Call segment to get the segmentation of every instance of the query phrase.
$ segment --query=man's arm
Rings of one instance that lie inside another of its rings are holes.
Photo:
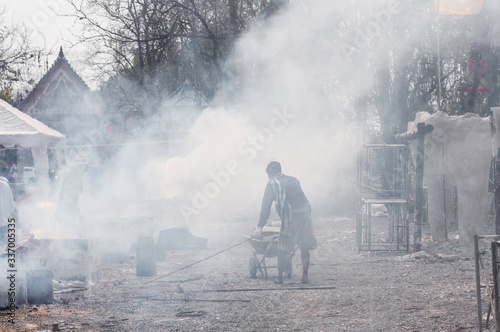
[[[264,195],[262,202],[260,215],[259,222],[257,226],[258,227],[262,227],[266,224],[271,212],[271,210],[272,204],[275,198],[275,194],[271,184],[269,183],[268,183],[265,190]]]

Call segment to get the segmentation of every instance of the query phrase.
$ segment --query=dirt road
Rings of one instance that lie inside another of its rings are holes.
[[[16,310],[16,324],[7,323],[6,311],[0,313],[0,331],[15,331],[71,330],[80,331],[401,331],[477,331],[477,319],[474,260],[472,250],[458,247],[456,240],[439,245],[424,241],[423,249],[428,255],[415,256],[407,253],[357,253],[355,217],[315,218],[315,229],[319,246],[312,254],[310,273],[311,283],[304,286],[300,282],[300,255],[295,255],[293,262],[293,276],[282,285],[275,285],[276,269],[269,269],[270,279],[249,277],[248,261],[253,251],[250,245],[244,244],[168,277],[146,284],[152,277],[136,277],[134,258],[118,263],[99,266],[99,279],[84,291],[55,295],[56,301],[53,305],[23,305]],[[241,235],[214,243],[209,242],[207,249],[199,250],[167,252],[165,261],[157,262],[158,277],[197,261],[242,240]],[[227,227],[237,234],[246,234],[252,225],[243,223]]]

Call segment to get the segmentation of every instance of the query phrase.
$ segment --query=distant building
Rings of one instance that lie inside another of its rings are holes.
[[[161,104],[159,112],[161,125],[161,130],[167,134],[169,140],[174,141],[181,141],[186,139],[188,134],[189,129],[194,123],[196,119],[202,112],[206,108],[210,106],[209,100],[198,90],[194,87],[192,83],[187,80],[178,88]]]
[[[70,153],[79,147],[92,145],[101,141],[99,104],[96,99],[97,97],[78,74],[72,68],[66,59],[61,47],[57,60],[25,99],[17,107],[24,112],[54,129],[64,134],[67,138],[67,149],[66,154]]]

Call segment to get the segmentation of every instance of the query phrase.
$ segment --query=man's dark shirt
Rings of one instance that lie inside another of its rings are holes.
[[[266,186],[262,203],[258,226],[263,227],[266,223],[270,215],[273,201],[276,201],[277,197],[277,193],[279,193],[279,185],[280,185],[285,194],[285,203],[290,205],[292,212],[310,212],[311,205],[301,188],[299,181],[294,177],[285,175],[281,175],[275,179],[280,184],[270,181]],[[284,217],[280,215],[280,219]]]

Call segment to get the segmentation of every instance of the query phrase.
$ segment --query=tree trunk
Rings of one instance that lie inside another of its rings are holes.
[[[237,26],[238,19],[237,14],[238,16],[237,9],[237,0],[228,0],[229,14],[229,22],[227,36],[227,41],[229,46],[231,47],[233,43],[236,38],[238,29]]]
[[[408,96],[407,71],[406,60],[408,59],[405,35],[405,26],[402,21],[403,17],[399,17],[395,19],[394,26],[395,53],[394,60],[394,95],[392,105],[392,112],[394,115],[394,124],[397,124],[397,133],[402,133],[406,131],[407,123],[411,120],[408,111],[408,106],[407,102]]]

